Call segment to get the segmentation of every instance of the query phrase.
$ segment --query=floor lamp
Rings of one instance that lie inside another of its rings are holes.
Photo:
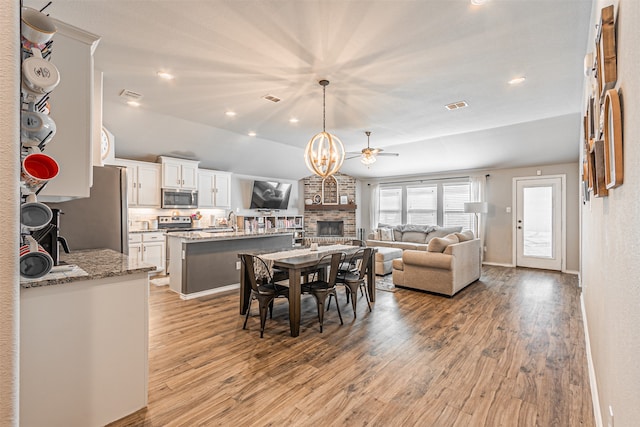
[[[479,238],[479,214],[488,212],[488,206],[487,202],[464,202],[464,213],[474,213],[476,218],[475,225],[476,231],[475,229],[475,234],[476,238]]]

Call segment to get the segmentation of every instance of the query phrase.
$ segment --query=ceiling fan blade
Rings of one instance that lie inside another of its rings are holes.
[[[379,153],[376,155],[381,156],[399,156],[399,153]]]
[[[371,148],[370,150],[372,154],[376,155],[381,152],[385,150],[382,149],[380,148]]]
[[[359,158],[361,157],[361,153],[348,153],[346,154],[349,156],[345,157],[345,160],[353,159],[355,158]],[[350,154],[352,155],[349,155]]]
[[[351,152],[347,152],[344,154],[348,156],[351,155],[358,155],[358,156],[362,154],[362,152],[360,151],[355,151]]]

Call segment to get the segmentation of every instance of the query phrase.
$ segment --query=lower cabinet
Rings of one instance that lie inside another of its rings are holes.
[[[149,264],[156,265],[156,274],[165,270],[165,261],[166,245],[164,232],[149,232],[147,233],[135,233],[129,234],[129,256]]]

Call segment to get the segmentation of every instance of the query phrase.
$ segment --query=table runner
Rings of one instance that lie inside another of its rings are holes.
[[[314,254],[318,253],[318,254],[349,249],[353,249],[353,246],[349,245],[336,244],[336,245],[319,246],[318,249],[313,251],[309,248],[295,249],[263,254],[258,257],[263,259],[267,265],[268,271],[265,269],[263,264],[259,262],[254,263],[255,274],[257,279],[261,279],[269,277],[272,277],[272,275],[274,260]]]

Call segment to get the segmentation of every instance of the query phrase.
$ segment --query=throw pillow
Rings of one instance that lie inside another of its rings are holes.
[[[474,239],[474,236],[473,231],[469,230],[465,230],[459,233],[455,233],[461,243],[462,242],[472,240]]]
[[[427,251],[430,252],[437,252],[442,253],[450,244],[459,243],[458,238],[454,235],[448,235],[444,237],[435,237],[430,240],[428,244]]]
[[[381,233],[379,228],[373,230],[373,239],[376,240],[381,240]]]
[[[393,233],[392,229],[388,228],[384,228],[380,229],[380,240],[383,241],[393,241]]]

